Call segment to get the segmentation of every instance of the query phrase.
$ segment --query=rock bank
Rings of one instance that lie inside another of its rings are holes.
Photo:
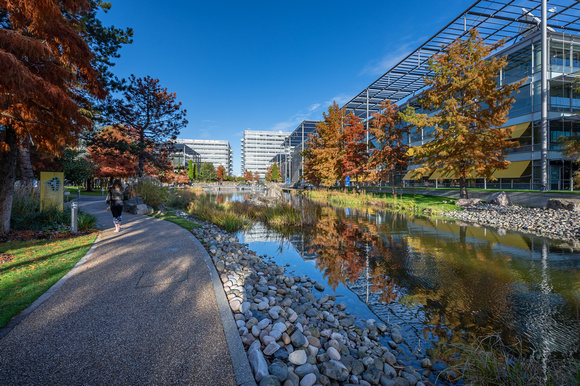
[[[295,276],[276,264],[267,260],[266,256],[258,256],[233,236],[211,224],[204,224],[204,228],[191,231],[208,250],[220,275],[221,280],[257,383],[263,385],[301,386],[306,385],[419,385],[430,384],[428,378],[432,376],[431,361],[427,358],[418,358],[425,367],[417,370],[396,357],[403,339],[398,326],[385,324],[371,319],[364,320],[350,314],[344,304],[339,303],[335,297],[324,293],[324,286],[304,276]],[[380,343],[381,336],[388,342],[387,346]]]
[[[533,208],[517,206],[506,206],[483,204],[476,205],[467,207],[461,211],[448,212],[446,216],[466,222],[479,224],[501,229],[506,229],[530,233],[545,237],[561,240],[576,242],[580,240],[580,212],[562,209],[558,210],[553,209]]]

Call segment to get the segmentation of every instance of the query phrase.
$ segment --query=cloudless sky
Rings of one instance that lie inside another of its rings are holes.
[[[333,100],[342,106],[471,5],[472,1],[449,0],[381,1],[303,0],[281,1],[184,1],[112,0],[112,10],[98,17],[107,25],[134,28],[134,43],[123,47],[112,71],[118,76],[127,78],[131,73],[141,78],[148,75],[160,79],[160,84],[175,93],[187,111],[188,127],[182,130],[179,138],[228,140],[234,151],[234,175],[240,175],[240,142],[244,130],[293,131],[303,119],[320,119]]]

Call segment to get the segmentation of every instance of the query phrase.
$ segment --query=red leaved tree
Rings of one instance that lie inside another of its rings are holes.
[[[247,182],[251,182],[253,177],[252,172],[246,169],[243,176],[245,181]]]
[[[123,93],[123,99],[112,101],[113,107],[110,118],[113,122],[121,127],[134,129],[134,139],[138,149],[137,155],[138,159],[138,176],[143,177],[145,163],[161,168],[168,164],[163,161],[173,149],[173,142],[179,134],[181,129],[187,125],[186,112],[181,106],[181,102],[176,102],[176,94],[168,92],[166,88],[162,88],[159,84],[159,80],[150,77],[140,78],[131,75],[129,79],[129,86]]]
[[[124,131],[115,126],[107,126],[94,136],[91,141],[91,145],[88,147],[89,157],[97,166],[95,177],[100,178],[125,178],[133,176],[137,174],[137,157],[134,150],[134,141],[124,128]]]
[[[260,180],[260,176],[259,171],[258,173],[257,171],[253,173],[253,177],[255,182],[258,183]]]
[[[395,177],[396,173],[407,168],[408,157],[407,153],[408,149],[407,139],[409,132],[408,126],[402,124],[398,111],[397,105],[391,103],[388,99],[382,103],[380,112],[373,114],[374,118],[371,122],[370,131],[372,135],[377,141],[377,145],[375,149],[371,149],[371,155],[367,166],[370,173],[374,178],[385,180],[389,180],[392,188],[392,194],[395,195]]]
[[[216,171],[218,181],[223,181],[225,176],[225,169],[223,165],[219,165]]]
[[[99,81],[97,72],[92,65],[93,53],[78,31],[81,30],[81,19],[90,9],[88,1],[56,0],[33,1],[27,0],[0,0],[0,75],[0,152],[0,233],[7,233],[10,229],[10,220],[18,147],[31,140],[38,148],[57,154],[65,145],[74,145],[78,140],[80,133],[92,125],[87,113],[90,108],[86,95],[104,98],[105,91]]]
[[[348,119],[342,131],[342,142],[344,147],[342,161],[343,178],[349,176],[358,181],[359,177],[366,175],[366,166],[368,158],[368,155],[366,139],[366,130],[359,117],[351,113],[348,115]]]

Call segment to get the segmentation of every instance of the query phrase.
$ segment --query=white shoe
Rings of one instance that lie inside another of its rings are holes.
[[[116,229],[112,232],[120,232],[118,231],[120,230]]]

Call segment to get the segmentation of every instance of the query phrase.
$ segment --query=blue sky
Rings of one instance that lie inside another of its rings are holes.
[[[472,1],[446,0],[402,2],[398,1],[329,1],[323,0],[299,1],[185,1],[113,0],[111,12],[99,16],[106,25],[134,28],[134,43],[123,47],[112,71],[120,77],[149,75],[160,80],[160,84],[176,94],[187,110],[188,127],[183,130],[179,138],[228,140],[234,151],[234,174],[240,174],[240,141],[244,130],[293,131],[303,119],[319,119],[334,99],[340,106],[348,101],[468,7]]]

